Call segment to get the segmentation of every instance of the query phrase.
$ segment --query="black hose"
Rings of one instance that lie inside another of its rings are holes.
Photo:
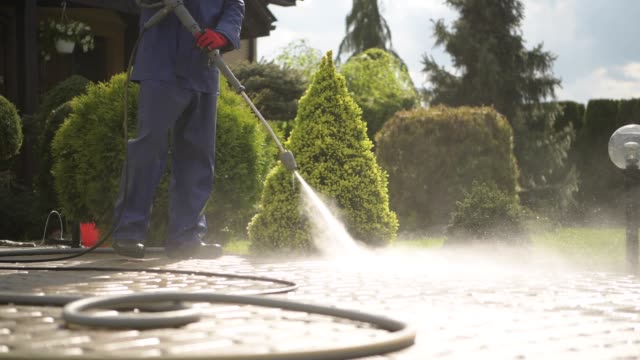
[[[190,309],[180,309],[161,312],[111,316],[84,312],[88,310],[98,308],[140,308],[156,302],[202,302],[247,305],[276,308],[290,311],[329,316],[369,324],[389,333],[383,337],[377,337],[369,343],[305,351],[245,354],[234,354],[224,353],[220,355],[201,354],[197,355],[181,354],[173,356],[164,354],[162,359],[265,360],[342,360],[378,355],[401,350],[414,345],[416,332],[405,323],[389,318],[351,310],[345,310],[326,306],[314,305],[265,297],[217,294],[209,292],[188,293],[171,291],[167,292],[104,296],[79,299],[68,296],[34,296],[6,293],[0,293],[0,299],[7,299],[16,304],[39,305],[48,304],[64,305],[63,319],[70,324],[92,327],[118,329],[150,329],[159,327],[182,326],[199,319],[200,314]],[[59,359],[54,355],[48,359]]]

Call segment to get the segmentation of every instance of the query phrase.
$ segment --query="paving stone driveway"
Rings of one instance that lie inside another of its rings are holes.
[[[477,255],[421,250],[389,251],[342,259],[261,259],[227,256],[216,260],[171,262],[165,259],[127,260],[104,254],[93,254],[74,260],[45,265],[176,269],[219,272],[277,278],[298,283],[296,291],[269,296],[378,314],[410,323],[417,331],[416,344],[405,350],[371,359],[640,359],[640,281],[633,275],[570,268],[557,259],[532,258],[519,253]],[[60,318],[60,309],[56,307],[2,305],[0,309],[0,357],[30,356],[36,358],[72,356],[133,357],[158,357],[183,354],[214,354],[263,353],[321,349],[339,344],[359,343],[385,338],[384,332],[358,324],[312,315],[267,308],[233,305],[200,305],[207,316],[202,321],[179,329],[134,330],[120,331],[67,327]],[[40,294],[109,294],[162,289],[211,290],[227,293],[246,293],[283,286],[266,282],[220,278],[197,275],[86,271],[57,272],[25,270],[0,270],[0,290]]]

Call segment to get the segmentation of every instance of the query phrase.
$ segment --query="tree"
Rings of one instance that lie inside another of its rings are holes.
[[[353,0],[353,4],[351,12],[347,15],[346,22],[346,34],[340,45],[336,59],[338,62],[343,54],[357,54],[371,48],[378,48],[391,51],[392,47],[392,38],[390,29],[385,19],[381,16],[378,4],[378,0]]]
[[[322,53],[321,51],[310,46],[305,39],[298,39],[298,40],[291,42],[279,51],[281,52],[275,57],[275,63],[281,66],[286,72],[292,69],[301,72],[306,84],[310,81],[314,72],[317,70],[322,58]]]
[[[373,140],[375,135],[385,122],[389,119],[398,111],[412,108],[418,104],[418,96],[406,67],[398,59],[382,49],[373,48],[350,58],[340,69],[341,74],[345,77],[348,88],[357,104],[361,107],[363,114],[363,119],[367,124],[367,131],[369,138]]]
[[[319,69],[314,76],[310,87],[301,100],[293,131],[285,146],[295,154],[301,176],[318,192],[334,200],[349,233],[366,244],[375,245],[386,245],[395,237],[398,225],[395,213],[389,210],[386,174],[376,162],[372,149],[373,144],[366,134],[366,124],[362,121],[360,110],[348,93],[344,78],[337,73],[330,51],[323,59]],[[252,250],[259,252],[307,252],[313,250],[312,233],[312,223],[302,212],[300,201],[300,185],[295,183],[291,173],[280,163],[267,177],[261,201],[261,210],[249,225],[249,236],[252,242]]]
[[[434,31],[437,46],[443,46],[452,58],[453,65],[460,72],[459,76],[450,73],[425,54],[423,58],[424,70],[433,86],[429,91],[431,102],[455,105],[493,106],[512,122],[521,105],[528,103],[538,103],[546,98],[555,96],[555,87],[560,84],[560,80],[554,77],[551,71],[555,55],[542,50],[541,43],[531,50],[525,49],[524,42],[519,29],[524,16],[524,9],[520,0],[445,0],[448,4],[457,10],[461,15],[449,30],[442,19],[435,22]]]
[[[524,15],[524,8],[521,0],[447,0],[445,2],[461,14],[449,29],[442,20],[435,21],[434,30],[437,46],[443,46],[452,58],[452,65],[458,71],[454,74],[438,64],[427,54],[423,55],[424,70],[432,86],[426,92],[431,103],[453,106],[469,105],[474,106],[492,106],[507,118],[514,130],[515,144],[515,153],[521,169],[521,185],[531,189],[550,186],[548,174],[557,171],[553,168],[540,172],[538,163],[551,164],[555,167],[562,167],[567,155],[567,150],[574,135],[571,131],[554,132],[554,121],[561,110],[559,106],[551,106],[543,102],[555,99],[555,89],[561,81],[552,74],[552,66],[556,56],[542,49],[542,44],[538,44],[531,51],[525,48],[520,28]],[[559,187],[565,192],[574,190],[576,177]],[[545,154],[549,158],[531,157],[531,150],[538,154]]]
[[[266,62],[262,61],[258,63],[241,62],[232,66],[232,70],[240,82],[245,86],[246,92],[264,117],[269,120],[286,121],[292,120],[295,117],[299,100],[305,90],[306,82],[301,71],[293,68],[289,69],[280,66],[273,62]]]

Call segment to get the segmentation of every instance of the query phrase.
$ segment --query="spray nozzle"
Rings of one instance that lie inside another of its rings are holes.
[[[285,150],[280,153],[280,159],[287,170],[291,171],[292,172],[298,169],[297,164],[293,155],[290,151]]]

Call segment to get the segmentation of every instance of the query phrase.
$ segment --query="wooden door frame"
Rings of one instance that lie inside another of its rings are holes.
[[[2,5],[0,8],[0,26],[4,26],[7,30],[7,33],[4,39],[0,39],[0,42],[6,44],[5,63],[4,69],[0,69],[0,72],[4,78],[6,93],[5,95],[8,100],[17,105],[19,100],[17,75],[18,71],[17,64],[17,57],[18,53],[17,44],[17,33],[16,10],[14,6],[8,6]]]

